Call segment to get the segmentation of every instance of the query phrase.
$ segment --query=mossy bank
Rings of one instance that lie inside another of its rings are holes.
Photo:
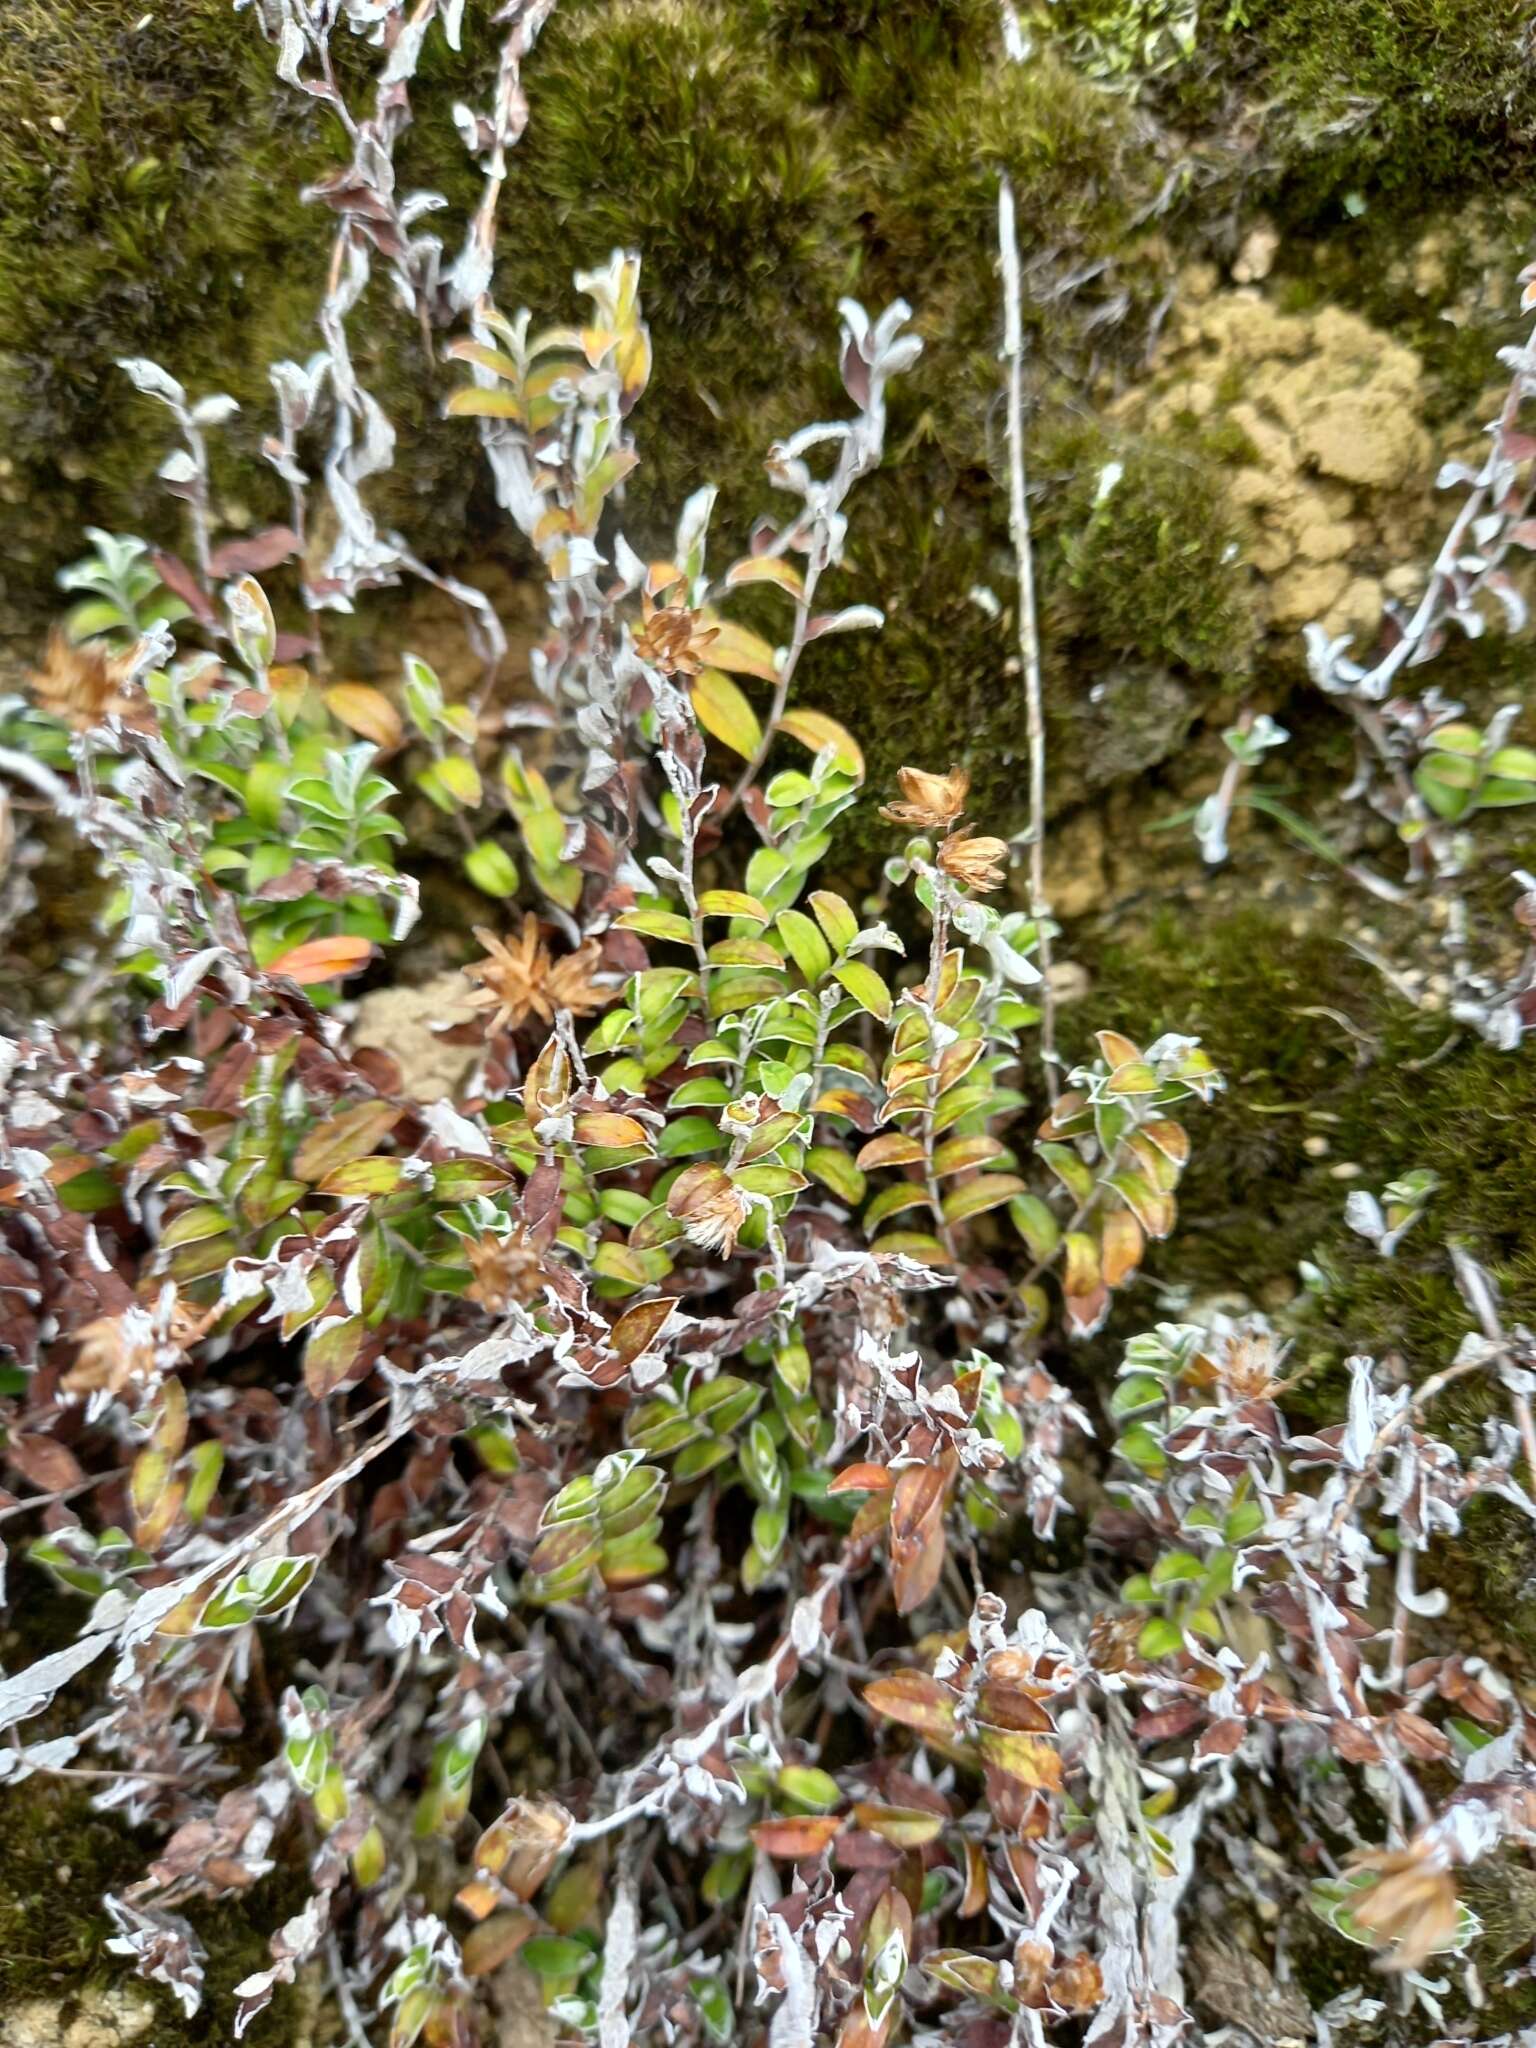
[[[1026,13],[1028,61],[1003,61],[996,10],[975,0],[872,6],[865,0],[566,0],[527,64],[532,124],[511,165],[499,252],[498,296],[560,315],[573,269],[621,244],[641,249],[659,370],[630,517],[655,532],[701,477],[718,478],[733,523],[762,507],[764,447],[835,401],[825,350],[840,294],[912,300],[929,346],[893,421],[894,464],[866,490],[847,581],[888,611],[881,640],[822,649],[804,687],[869,739],[877,778],[914,746],[998,764],[993,805],[1013,806],[1022,703],[1012,667],[1011,562],[1000,514],[995,211],[999,171],[1013,180],[1024,242],[1042,568],[1050,618],[1059,804],[1160,761],[1240,683],[1263,613],[1216,475],[1225,428],[1108,424],[1118,390],[1137,381],[1192,256],[1228,262],[1243,220],[1265,206],[1309,240],[1288,245],[1299,276],[1313,241],[1366,236],[1412,209],[1416,217],[1507,186],[1530,146],[1533,91],[1513,6],[1454,0],[1218,10],[1138,81],[1123,60],[1169,8],[1142,0],[1067,0]],[[174,510],[152,488],[163,423],[111,366],[127,353],[159,358],[195,389],[228,388],[245,407],[219,471],[223,513],[235,527],[278,510],[275,481],[254,453],[267,413],[266,364],[309,351],[330,220],[300,194],[336,157],[339,134],[325,111],[278,84],[252,15],[215,0],[141,13],[104,0],[18,1],[0,25],[0,83],[10,115],[0,147],[1,632],[16,655],[29,654],[84,521],[170,537]],[[375,492],[379,510],[442,562],[501,555],[516,570],[468,434],[437,423],[446,379],[390,307],[382,280],[354,328],[361,369],[401,429],[401,462]],[[402,185],[442,190],[450,245],[479,191],[449,108],[486,90],[492,54],[470,26],[461,55],[430,39],[399,164]],[[1105,766],[1102,747],[1130,721],[1140,735]],[[361,43],[344,53],[359,89],[374,55]],[[1112,462],[1121,486],[1102,506],[1096,494]]]

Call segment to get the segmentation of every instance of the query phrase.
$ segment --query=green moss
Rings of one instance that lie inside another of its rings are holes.
[[[941,88],[962,64],[995,61],[999,32],[998,13],[988,0],[755,0],[755,14],[774,43],[811,67],[819,94],[874,130],[902,120],[927,95]]]
[[[83,1995],[129,1976],[130,1966],[105,1948],[114,1930],[100,1900],[105,1892],[120,1892],[142,1876],[151,1854],[148,1837],[140,1838],[113,1816],[93,1812],[82,1789],[37,1777],[7,1792],[0,1806],[0,2024],[6,2009],[29,2000],[59,2000],[61,2029],[68,2026]],[[156,2009],[153,2036],[157,2048],[189,2048],[228,2036],[234,1984],[270,1961],[266,1934],[300,1909],[308,1886],[304,1874],[277,1872],[231,1903],[194,1906],[187,1914],[207,1952],[207,1992],[203,2011],[189,2022],[169,1995],[151,1986]],[[255,2048],[276,2048],[293,2040],[296,1992],[282,1988],[243,2038]]]
[[[715,423],[732,410],[751,413],[761,393],[801,382],[810,351],[825,349],[837,298],[851,280],[854,215],[834,182],[836,166],[812,98],[812,81],[733,9],[685,0],[625,0],[560,10],[541,39],[529,76],[539,112],[511,165],[502,216],[509,223],[497,288],[502,300],[559,312],[569,303],[571,270],[603,261],[614,247],[636,247],[644,256],[643,296],[656,347],[656,372],[644,409],[656,430],[645,437],[644,502],[694,487],[724,438]]]
[[[269,64],[249,25],[218,0],[193,0],[138,27],[136,11],[107,0],[17,1],[0,22],[0,96],[8,109],[0,143],[0,419],[11,495],[27,499],[28,519],[11,521],[8,573],[17,581],[50,573],[75,535],[57,532],[50,509],[109,520],[152,474],[164,446],[164,428],[111,365],[117,356],[144,353],[169,357],[183,377],[257,401],[268,355],[300,348],[309,306],[275,302],[258,283],[289,262],[315,273],[327,224],[298,203],[298,182],[318,160],[320,122],[306,107],[273,104]]]
[[[1344,1192],[1326,1170],[1344,1154],[1313,1160],[1304,1141],[1338,1127],[1318,1119],[1338,1115],[1360,1084],[1355,1042],[1328,1009],[1368,1024],[1377,1006],[1366,968],[1328,932],[1297,932],[1284,915],[1261,905],[1228,910],[1195,902],[1162,910],[1141,930],[1113,939],[1095,961],[1093,1002],[1063,1013],[1066,1028],[1118,1028],[1143,1043],[1164,1030],[1184,1031],[1200,1037],[1227,1078],[1227,1093],[1191,1123],[1195,1151],[1180,1193],[1181,1222],[1161,1270],[1201,1292],[1240,1289],[1258,1301],[1276,1284],[1294,1283],[1297,1262],[1339,1223]],[[1086,1038],[1068,1048],[1075,1057],[1088,1052]]]
[[[878,152],[874,165],[873,228],[887,268],[943,318],[942,332],[953,343],[994,343],[1000,326],[995,262],[999,173],[1006,170],[1013,184],[1022,244],[1035,259],[1025,306],[1026,320],[1039,329],[1053,326],[1040,286],[1067,269],[1073,256],[1089,249],[1101,261],[1128,253],[1134,238],[1133,222],[1156,190],[1161,173],[1145,132],[1123,100],[1078,77],[1047,50],[1025,65],[991,62],[934,94]]]
[[[1059,626],[1098,655],[1128,656],[1174,664],[1193,673],[1239,678],[1249,670],[1258,636],[1251,577],[1240,560],[1240,537],[1217,467],[1192,440],[1188,445],[1076,427],[1052,439],[1042,452],[1043,464],[1067,478],[1042,520],[1042,540],[1058,562],[1056,609]]]
[[[137,529],[176,545],[182,537],[178,509],[152,481],[169,442],[164,410],[136,394],[115,365],[119,357],[144,354],[161,361],[194,392],[229,390],[245,415],[213,444],[219,499],[258,519],[281,512],[280,487],[255,448],[272,415],[267,366],[280,357],[309,355],[333,217],[300,195],[342,153],[338,126],[319,106],[279,84],[251,19],[220,0],[197,0],[146,15],[111,0],[16,0],[0,21],[0,96],[7,108],[0,147],[0,505],[11,507],[0,584],[0,628],[34,632],[58,566],[77,555],[82,523]],[[393,312],[372,322],[365,312],[353,325],[358,369],[399,426],[411,459],[371,494],[384,519],[407,524],[428,550],[462,536],[471,466],[452,437],[422,431],[437,416],[438,394],[414,336]],[[350,37],[337,45],[344,73],[360,60]],[[460,190],[473,189],[473,168],[460,151]],[[371,289],[381,308],[389,294],[382,275]]]
[[[1286,153],[1289,204],[1301,214],[1333,210],[1347,192],[1360,192],[1421,214],[1426,192],[1462,190],[1484,179],[1506,184],[1529,153],[1536,126],[1536,73],[1530,61],[1525,0],[1247,0],[1245,29],[1234,38],[1233,62],[1258,64],[1260,92],[1270,99],[1272,129]]]

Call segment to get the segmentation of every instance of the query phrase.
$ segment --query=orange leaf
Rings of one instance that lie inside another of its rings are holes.
[[[539,1924],[532,1914],[515,1910],[508,1910],[485,1920],[468,1934],[463,1943],[463,1961],[466,1973],[472,1977],[485,1976],[495,1971],[508,1961],[534,1932]]]
[[[627,1363],[645,1352],[668,1319],[677,1303],[671,1296],[640,1304],[627,1310],[613,1325],[608,1336],[608,1344]]]
[[[1032,1734],[986,1726],[979,1729],[979,1745],[986,1760],[1029,1787],[1059,1792],[1064,1781],[1060,1753],[1048,1742]]]
[[[961,1918],[975,1917],[986,1905],[989,1894],[988,1872],[984,1855],[979,1844],[967,1839],[964,1844],[966,1878],[964,1894],[956,1910]]]
[[[834,1494],[849,1492],[871,1492],[891,1488],[895,1482],[894,1475],[885,1467],[871,1463],[859,1463],[846,1468],[828,1482],[827,1493]]]
[[[709,646],[709,662],[713,668],[748,675],[771,682],[776,680],[779,672],[774,649],[758,634],[715,613],[705,612],[700,615],[702,626],[714,629],[716,636]]]
[[[853,1807],[854,1817],[861,1828],[900,1848],[920,1847],[935,1839],[947,1823],[945,1814],[927,1809],[860,1802]]]
[[[836,766],[855,780],[862,780],[865,773],[864,757],[857,743],[842,725],[822,712],[806,707],[798,707],[785,713],[779,723],[779,731],[797,740],[816,754],[829,744],[836,749]]]
[[[900,1671],[872,1681],[866,1686],[863,1697],[866,1705],[886,1718],[912,1728],[924,1737],[945,1744],[953,1742],[956,1732],[956,1706],[953,1694],[931,1675],[917,1671]]]
[[[770,1856],[793,1861],[822,1854],[844,1824],[843,1820],[834,1814],[765,1820],[752,1826],[751,1835],[756,1846]]]
[[[916,1139],[898,1134],[885,1134],[871,1139],[861,1148],[855,1162],[862,1172],[876,1168],[917,1163],[924,1158],[923,1146]]]
[[[384,749],[391,749],[399,745],[403,736],[403,724],[399,713],[389,699],[376,689],[362,683],[345,682],[324,691],[324,701],[327,708],[341,724]]]
[[[617,1112],[593,1111],[584,1112],[576,1117],[574,1126],[577,1139],[582,1143],[610,1149],[623,1149],[648,1143],[647,1130],[637,1119]]]
[[[365,938],[337,935],[309,940],[289,950],[267,964],[265,971],[268,975],[282,975],[302,985],[317,983],[355,972],[369,961],[373,953],[373,943]]]
[[[1105,1216],[1102,1227],[1102,1276],[1105,1284],[1111,1289],[1119,1288],[1137,1269],[1143,1256],[1145,1241],[1141,1226],[1129,1210],[1117,1210]]]
[[[953,1453],[938,1462],[907,1466],[897,1477],[891,1505],[891,1580],[898,1613],[910,1613],[931,1595],[938,1582],[946,1551],[943,1517],[945,1497],[952,1474]]]

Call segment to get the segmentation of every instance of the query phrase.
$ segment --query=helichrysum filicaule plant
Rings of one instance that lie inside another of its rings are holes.
[[[1196,1863],[1270,1778],[1315,1855],[1252,1869],[1277,1918],[1305,1897],[1337,1932],[1381,1948],[1421,2002],[1471,1936],[1457,1874],[1479,1855],[1536,1839],[1523,1709],[1499,1673],[1418,1633],[1437,1611],[1418,1564],[1479,1494],[1531,1504],[1529,1338],[1503,1328],[1486,1278],[1462,1275],[1476,1334],[1416,1392],[1354,1358],[1347,1421],[1303,1435],[1286,1424],[1284,1350],[1265,1326],[1162,1321],[1130,1339],[1109,1414],[1115,1463],[1085,1562],[1051,1568],[1009,1610],[999,1568],[1046,1558],[1094,1425],[1062,1340],[1098,1333],[1176,1223],[1192,1115],[1222,1084],[1196,1041],[1102,1026],[1063,1083],[1036,1041],[1040,923],[1004,906],[1010,856],[955,764],[914,762],[883,798],[891,851],[874,896],[841,882],[841,822],[865,793],[858,739],[814,704],[816,641],[880,624],[873,606],[819,607],[885,432],[887,391],[917,352],[904,309],[842,308],[845,418],[802,430],[769,454],[777,510],[724,549],[702,489],[655,552],[625,534],[623,494],[651,364],[636,257],[583,276],[585,324],[543,330],[474,296],[451,415],[476,420],[502,503],[546,572],[548,619],[529,666],[545,710],[539,750],[406,652],[396,695],[329,675],[319,619],[409,552],[369,529],[347,424],[330,452],[346,542],[318,580],[303,562],[305,381],[280,377],[291,526],[220,550],[205,485],[210,406],[137,364],[183,436],[167,477],[191,509],[190,565],[97,536],[85,612],[53,646],[0,754],[102,852],[136,1050],[102,1054],[41,1023],[0,1044],[0,1265],[7,1479],[27,1561],[85,1602],[77,1639],[0,1679],[3,1774],[100,1771],[100,1798],[155,1836],[144,1880],[111,1898],[112,1946],[196,2015],[207,1997],[192,1903],[237,1899],[280,1858],[307,1868],[311,1894],[211,2025],[240,2034],[285,1984],[324,1971],[353,2027],[394,2048],[494,2041],[500,1966],[520,1955],[564,2040],[884,2044],[1190,2038],[1177,1917]],[[414,1102],[390,1053],[352,1046],[337,984],[408,930],[414,895],[394,799],[409,783],[443,816],[485,905],[465,985],[480,1023],[474,1071],[457,1101]],[[1502,1391],[1483,1456],[1463,1460],[1428,1427],[1439,1388],[1476,1372]],[[324,26],[295,0],[296,68]],[[278,1637],[292,1684],[255,1682]],[[63,1694],[100,1681],[84,1720]]]

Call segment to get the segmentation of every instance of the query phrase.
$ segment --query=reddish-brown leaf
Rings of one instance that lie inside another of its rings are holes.
[[[609,1333],[608,1344],[627,1364],[647,1350],[668,1319],[676,1305],[673,1297],[665,1297],[631,1307],[616,1321]]]
[[[898,1613],[910,1613],[931,1596],[939,1580],[946,1549],[943,1519],[944,1502],[954,1458],[952,1453],[946,1459],[906,1467],[897,1475],[890,1511],[891,1580]]]
[[[954,1695],[936,1679],[928,1674],[916,1671],[900,1671],[871,1681],[864,1690],[864,1701],[872,1710],[942,1744],[953,1743],[956,1735],[956,1704]]]
[[[883,1491],[894,1487],[895,1475],[886,1467],[866,1461],[845,1468],[831,1479],[827,1488],[829,1494]]]
[[[755,1845],[766,1854],[785,1860],[795,1861],[822,1854],[845,1823],[837,1815],[816,1815],[765,1820],[752,1826],[751,1833]]]

